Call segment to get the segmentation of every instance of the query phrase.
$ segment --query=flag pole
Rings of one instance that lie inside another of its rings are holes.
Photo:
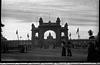
[[[21,41],[21,37],[20,35],[20,39]]]
[[[71,39],[71,31],[69,35],[70,37],[70,41]]]
[[[19,45],[19,39],[18,30],[16,30],[16,33],[18,40],[17,44],[18,43]]]
[[[19,35],[17,33],[17,37],[19,41]]]
[[[18,40],[19,40],[18,30],[16,30],[16,32]]]
[[[78,39],[80,39],[80,36],[78,31]]]
[[[78,40],[80,37],[79,32],[79,28],[77,28],[77,30],[76,34],[78,34]]]
[[[27,37],[29,41],[29,34],[27,34]]]

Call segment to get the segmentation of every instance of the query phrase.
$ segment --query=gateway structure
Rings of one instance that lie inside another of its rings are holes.
[[[38,41],[39,45],[43,46],[41,45],[43,45],[45,40],[44,39],[44,33],[49,30],[51,30],[55,32],[56,34],[56,38],[54,44],[54,45],[58,46],[61,45],[61,41],[62,37],[61,35],[62,31],[64,33],[64,37],[67,42],[68,38],[68,24],[66,23],[64,27],[61,27],[60,23],[61,21],[59,17],[58,17],[55,23],[52,23],[50,20],[48,23],[44,23],[42,18],[39,19],[39,26],[36,28],[34,24],[32,24],[32,31],[31,29],[32,33],[32,42],[33,46],[35,43],[35,39],[38,38]],[[36,33],[38,33],[38,37],[36,37]]]

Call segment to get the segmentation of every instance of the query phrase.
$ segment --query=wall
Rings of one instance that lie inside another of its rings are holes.
[[[7,44],[8,47],[18,47],[18,45],[27,45],[28,49],[31,49],[32,47],[36,46],[36,47],[39,47],[38,39],[35,40],[35,43],[33,45],[32,43],[31,40],[20,40],[18,41],[18,40],[7,40],[7,41],[3,41],[1,42],[1,48],[3,45]],[[85,47],[88,47],[89,40],[88,39],[80,39],[80,40],[68,40],[71,41],[72,44],[73,44],[73,48],[79,48],[79,47],[84,47],[85,48]],[[47,41],[44,42],[45,45],[47,44],[47,45],[52,45],[52,43],[49,44],[47,39]],[[55,42],[55,40],[51,42]],[[91,41],[94,42],[94,40]],[[86,46],[84,47],[84,46]]]
[[[73,48],[87,48],[89,44],[87,44],[91,41],[87,39],[73,39],[75,40],[70,40],[73,45],[74,45]],[[90,40],[94,43],[96,41],[94,40]]]

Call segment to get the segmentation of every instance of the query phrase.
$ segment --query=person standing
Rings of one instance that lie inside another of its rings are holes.
[[[95,51],[96,53],[95,47],[95,43],[94,43],[91,41],[96,39],[95,38],[93,35],[93,31],[91,30],[88,31],[90,37],[89,38],[90,42],[89,43],[88,52],[87,61],[96,61],[94,60],[95,56]]]
[[[66,48],[65,43],[66,42],[62,41],[62,56],[66,56]]]
[[[96,43],[96,59],[95,59],[98,63],[100,60],[100,48],[99,37],[99,31],[95,41]]]
[[[67,52],[68,54],[66,55],[71,57],[72,56],[71,47],[71,42],[68,41],[67,48]]]

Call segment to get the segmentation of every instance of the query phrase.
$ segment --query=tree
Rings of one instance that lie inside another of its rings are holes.
[[[5,52],[5,49],[7,49],[6,46],[7,45],[3,42],[6,40],[8,40],[4,37],[3,36],[1,33],[1,44],[0,42],[1,46],[1,52]],[[4,24],[1,23],[1,27],[4,27]],[[1,31],[2,33],[2,28]]]
[[[2,40],[7,40],[5,37],[4,38],[1,32],[1,40],[4,41]],[[4,27],[5,25],[1,23],[1,27]],[[1,31],[2,33],[2,28]]]

